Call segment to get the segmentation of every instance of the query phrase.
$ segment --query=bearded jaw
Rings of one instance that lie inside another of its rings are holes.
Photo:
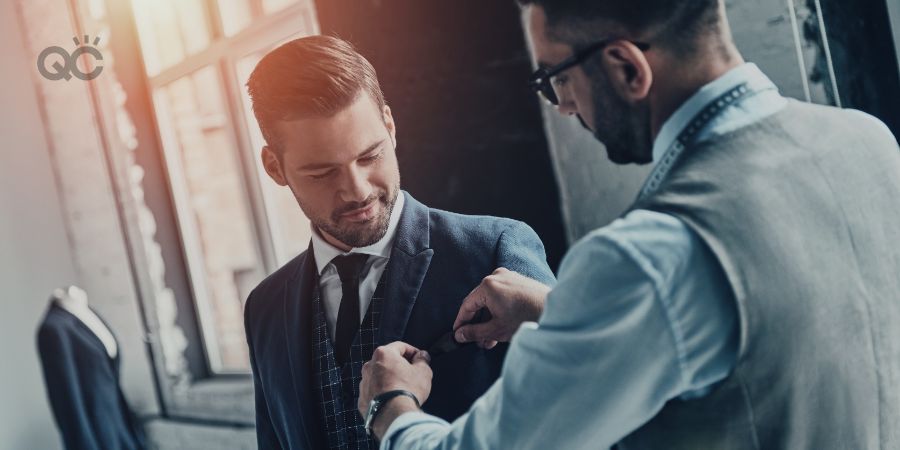
[[[370,220],[363,223],[352,223],[342,226],[340,224],[340,215],[336,214],[329,220],[311,220],[316,228],[328,234],[343,243],[353,248],[365,247],[374,244],[383,238],[389,226],[391,216],[399,191],[399,186],[394,192],[393,198],[388,202],[387,198],[388,194],[380,195],[376,201],[382,205],[381,212]]]

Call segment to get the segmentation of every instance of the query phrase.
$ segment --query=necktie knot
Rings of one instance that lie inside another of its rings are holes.
[[[359,278],[364,266],[368,259],[368,255],[353,253],[346,255],[342,255],[335,257],[332,261],[336,268],[340,279],[343,284],[349,283],[359,279]]]

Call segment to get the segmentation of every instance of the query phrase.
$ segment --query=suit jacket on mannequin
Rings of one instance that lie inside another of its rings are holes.
[[[119,370],[121,351],[114,358],[110,358],[106,348],[95,334],[74,315],[53,300],[39,328],[37,340],[49,401],[58,427],[67,450],[140,450],[146,447],[142,428],[128,406],[119,385]]]

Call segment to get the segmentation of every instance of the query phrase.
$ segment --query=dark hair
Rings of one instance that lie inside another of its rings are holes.
[[[718,29],[719,23],[718,8],[719,0],[517,0],[521,7],[532,5],[542,7],[547,18],[549,32],[552,37],[573,45],[583,45],[599,37],[595,35],[597,22],[605,22],[627,33],[629,38],[652,39],[655,47],[667,47],[683,52],[689,52],[694,46],[698,37],[707,32]]]
[[[369,94],[379,108],[383,108],[385,101],[374,67],[347,42],[335,37],[318,35],[296,39],[282,45],[265,55],[256,66],[246,83],[251,100],[253,111],[267,144],[275,149],[279,149],[280,145],[273,131],[274,123],[283,120],[294,120],[306,117],[331,117],[352,104],[363,93]]]

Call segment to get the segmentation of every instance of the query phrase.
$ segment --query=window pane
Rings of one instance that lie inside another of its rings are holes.
[[[263,277],[264,273],[240,163],[229,123],[219,74],[210,66],[157,90],[154,95],[177,211],[208,356],[214,371],[247,371],[249,367],[242,320],[242,304],[249,292]]]
[[[269,178],[261,164],[261,158],[256,157],[258,176],[262,185],[267,213],[269,218],[276,258],[279,265],[286,263],[295,256],[307,248],[311,234],[310,223],[300,209],[289,188],[277,185]],[[257,154],[265,143],[253,113],[247,89],[242,89],[243,105],[252,147],[251,151]],[[252,70],[265,53],[264,51],[241,58],[236,65],[236,71],[240,85],[244,86]],[[291,40],[302,35],[297,35],[287,40]]]
[[[184,59],[186,55],[198,52],[209,45],[210,35],[206,11],[202,0],[132,0],[134,13],[146,67],[149,75],[154,75]]]
[[[263,9],[264,13],[268,14],[282,9],[290,5],[298,2],[298,0],[262,0]]]
[[[251,23],[252,15],[252,11],[248,0],[218,0],[219,13],[222,21],[223,32],[227,35],[234,35]]]

